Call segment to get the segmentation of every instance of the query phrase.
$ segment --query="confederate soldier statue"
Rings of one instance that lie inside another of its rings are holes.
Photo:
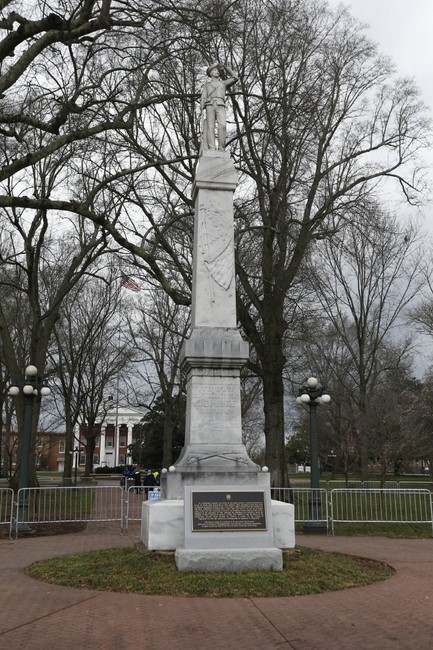
[[[203,150],[225,150],[226,126],[225,98],[226,90],[237,81],[237,77],[229,68],[222,64],[214,63],[207,70],[207,75],[211,78],[203,86],[201,101],[201,108],[205,113],[205,119],[203,120],[202,137],[202,146]],[[215,137],[215,125],[218,125],[218,145],[216,148]]]

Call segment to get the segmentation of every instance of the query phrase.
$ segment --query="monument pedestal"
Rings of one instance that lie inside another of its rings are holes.
[[[183,571],[212,572],[228,572],[268,570],[282,570],[282,554],[280,550],[276,548],[255,548],[233,549],[227,546],[224,550],[212,549],[205,549],[195,550],[177,549],[175,553],[175,560],[178,570]]]
[[[143,501],[142,508],[141,541],[150,551],[173,551],[185,549],[185,514],[184,499],[162,499],[154,501]],[[295,548],[294,518],[294,505],[278,501],[271,500],[271,520],[268,524],[272,531],[272,544],[266,548],[287,549]],[[216,559],[225,550],[236,550],[234,546],[235,538],[230,536],[224,540],[227,544],[226,549],[202,549],[216,552]],[[238,553],[239,565],[239,571],[244,560]],[[190,549],[187,544],[186,550],[196,551],[200,549]],[[250,548],[247,535],[246,548]],[[262,552],[264,547],[258,547]],[[222,533],[215,533],[216,537]],[[202,533],[193,533],[198,536]],[[210,553],[206,553],[208,558]]]
[[[183,364],[187,371],[187,409],[184,447],[178,460],[161,478],[161,501],[143,504],[142,541],[150,550],[176,549],[176,560],[179,570],[228,571],[250,569],[282,569],[282,548],[294,547],[294,528],[293,505],[270,501],[270,476],[250,459],[242,442],[240,372],[249,355],[248,344],[242,340],[237,325],[236,311],[233,210],[233,193],[237,184],[237,174],[229,154],[222,151],[205,151],[199,161],[193,191],[195,198],[192,310],[192,331],[183,348]],[[235,493],[241,494],[238,510],[221,507],[220,514],[227,526],[221,528],[212,518],[213,508],[209,505],[208,518],[203,524],[204,528],[215,526],[213,530],[194,529],[195,512],[191,500],[195,492],[211,496],[213,492],[221,492],[229,501]],[[249,499],[256,493],[262,494],[265,525],[264,530],[256,530],[254,520],[247,517]],[[279,523],[276,528],[273,522],[274,510]]]

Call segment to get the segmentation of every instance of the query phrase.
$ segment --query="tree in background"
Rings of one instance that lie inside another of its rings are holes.
[[[433,446],[432,442],[433,432],[433,372],[431,367],[427,372],[422,382],[418,382],[413,384],[411,393],[406,393],[404,401],[400,404],[404,414],[404,425],[406,430],[411,434],[407,436],[407,459],[420,461],[422,472],[426,466],[433,481]]]
[[[394,363],[390,363],[379,384],[370,399],[366,416],[366,426],[369,432],[368,440],[369,452],[369,458],[379,467],[381,487],[385,487],[385,482],[389,472],[398,475],[410,468],[410,461],[418,457],[420,451],[412,427],[408,426],[406,414],[408,405],[412,402],[412,396],[418,392],[418,382],[410,375],[410,366],[401,359],[399,363],[395,363],[395,357]],[[391,354],[397,352],[390,350]]]
[[[265,464],[265,451],[263,425],[263,414],[262,385],[260,379],[245,369],[241,374],[241,404],[242,426],[242,441],[250,458],[257,463],[263,465]]]
[[[130,370],[135,351],[122,326],[121,315],[126,306],[121,298],[121,279],[118,269],[113,268],[99,271],[99,278],[92,275],[83,278],[62,302],[59,319],[55,327],[53,344],[50,350],[50,368],[60,400],[58,407],[60,411],[59,416],[66,426],[66,435],[64,480],[71,479],[72,457],[70,453],[75,446],[74,433],[79,425],[82,429],[86,455],[85,476],[90,476],[93,470],[93,456],[98,432],[96,424],[102,420],[108,393],[116,394],[120,375],[125,376]],[[98,272],[96,267],[92,273]]]
[[[72,59],[75,76],[56,75],[71,82],[51,93],[51,85],[36,88],[36,94],[49,102],[47,122],[55,121],[51,106],[69,111],[59,138],[35,121],[40,108],[26,118],[26,128],[50,140],[35,150],[40,157],[60,152],[71,156],[69,194],[50,198],[49,207],[81,214],[104,228],[118,244],[127,248],[152,280],[159,283],[177,303],[187,304],[190,284],[191,201],[188,194],[197,154],[198,110],[191,109],[196,93],[196,65],[222,59],[239,72],[240,82],[233,88],[233,125],[228,137],[241,178],[236,200],[238,300],[239,319],[254,351],[251,368],[263,381],[267,465],[271,468],[273,484],[285,485],[284,375],[286,341],[306,256],[313,241],[331,236],[344,226],[346,212],[363,204],[370,193],[381,191],[381,179],[394,181],[405,197],[414,201],[423,185],[416,166],[416,153],[426,142],[428,123],[412,82],[393,79],[390,62],[379,56],[356,22],[342,9],[333,14],[323,2],[251,1],[208,3],[197,8],[186,3],[175,8],[162,2],[146,3],[139,24],[135,21],[136,4],[105,3],[102,9],[111,29],[106,31],[92,2],[67,15],[67,20],[84,19],[84,7],[100,30],[85,41],[74,31],[78,43],[64,44],[64,30],[55,30],[54,53],[61,70],[69,71]],[[18,154],[4,170],[8,179],[28,168],[36,158],[23,156],[17,136],[5,135],[5,148],[15,148]],[[38,197],[15,189],[0,197],[0,205],[39,209],[48,205]],[[113,66],[106,67],[108,47]],[[64,125],[75,124],[72,134]]]
[[[203,32],[195,45],[205,63],[221,59],[238,72],[239,80],[232,92],[233,113],[227,138],[241,177],[235,206],[239,320],[253,350],[250,368],[262,379],[266,444],[266,464],[271,468],[273,484],[286,484],[284,456],[284,388],[285,348],[306,257],[313,241],[334,236],[345,224],[347,214],[366,203],[366,199],[383,187],[381,181],[394,182],[408,200],[416,201],[424,185],[416,163],[417,151],[427,144],[428,122],[412,82],[393,79],[391,62],[379,56],[356,22],[342,9],[333,14],[323,2],[268,2],[235,2],[216,29]],[[142,177],[139,188],[149,188],[155,175],[159,182],[153,182],[152,210],[144,211],[148,232],[140,247],[128,247],[145,265],[154,260],[150,270],[177,301],[186,300],[179,287],[190,282],[189,257],[184,253],[189,240],[191,203],[185,195],[192,171],[188,156],[178,159],[186,140],[196,141],[193,130],[198,125],[188,105],[181,122],[179,110],[170,112],[165,104],[160,119],[138,152],[152,167],[152,175]],[[194,79],[198,58],[189,54],[182,61],[167,61],[159,81]],[[129,246],[105,219],[104,224],[119,243]],[[163,152],[166,162],[153,166]],[[195,85],[190,81],[187,88],[195,93]],[[132,198],[134,208],[139,206],[135,194]]]
[[[327,359],[327,377],[330,382],[337,376],[341,385],[346,384],[346,392],[353,402],[362,480],[367,480],[369,451],[369,421],[368,413],[371,400],[391,369],[397,369],[410,352],[412,343],[410,339],[397,336],[397,329],[403,322],[405,312],[422,287],[424,280],[419,263],[424,253],[419,236],[414,226],[400,224],[397,219],[380,211],[374,204],[370,208],[353,215],[353,221],[331,239],[323,242],[315,247],[310,275],[311,289],[315,291],[325,320],[331,324],[336,338],[343,347],[346,361],[344,372],[340,372],[341,368],[333,363],[331,347]],[[314,351],[322,345],[321,337],[316,337],[307,344]]]
[[[49,345],[55,325],[59,317],[62,302],[89,267],[106,250],[106,237],[98,227],[79,219],[73,224],[66,218],[57,221],[44,210],[33,212],[14,209],[2,213],[3,235],[0,251],[0,290],[4,296],[0,308],[0,327],[1,359],[11,379],[21,379],[26,366],[30,363],[37,367],[41,376],[45,373]],[[19,435],[23,426],[24,401],[21,393],[14,400]],[[40,396],[34,399],[33,418],[32,449],[34,445],[40,410]],[[36,484],[35,455],[31,452],[30,463],[30,484]],[[19,464],[12,479],[13,485],[18,480]],[[18,435],[18,459],[20,455],[21,436]],[[61,233],[56,232],[55,225]]]
[[[257,355],[256,371],[263,379],[267,463],[273,470],[273,481],[285,482],[282,454],[284,447],[284,396],[283,371],[286,363],[285,340],[288,332],[287,301],[296,294],[306,255],[315,240],[331,238],[344,229],[346,217],[353,207],[363,205],[370,194],[377,190],[379,179],[397,178],[408,196],[413,197],[422,184],[414,186],[412,176],[405,176],[405,167],[423,143],[427,127],[415,88],[408,82],[393,82],[389,62],[380,57],[354,21],[343,10],[334,15],[321,3],[245,3],[246,10],[239,9],[239,31],[230,31],[231,43],[221,49],[239,71],[239,80],[233,96],[235,128],[234,154],[242,174],[241,192],[236,207],[238,234],[236,251],[239,286],[239,314],[245,332]]]
[[[152,290],[137,302],[136,310],[127,314],[128,327],[132,345],[136,353],[136,373],[139,379],[139,395],[143,396],[143,381],[150,391],[149,413],[153,413],[156,409],[159,415],[163,412],[162,455],[159,465],[168,468],[180,453],[180,448],[174,458],[174,450],[178,449],[179,412],[183,407],[178,403],[184,404],[186,385],[186,375],[181,370],[181,350],[182,344],[188,333],[190,324],[188,310],[181,306],[174,304],[167,294],[160,290]]]
[[[432,274],[431,255],[428,250],[422,265],[422,267],[425,277],[425,283],[424,292],[420,294],[418,303],[410,311],[410,323],[415,325],[417,331],[423,338],[421,343],[423,351],[424,358],[428,358],[428,348],[424,344],[425,340],[429,341],[433,336],[433,287]]]
[[[304,468],[311,463],[310,456],[310,444],[308,428],[304,419],[299,422],[299,426],[295,432],[289,437],[286,443],[286,460],[289,465],[296,465]]]
[[[154,402],[151,408],[142,420],[140,436],[129,447],[133,461],[148,469],[158,470],[169,467],[164,460],[164,455],[167,455],[166,424],[167,419],[166,412],[166,403],[164,397],[159,395]],[[186,398],[184,394],[178,396],[173,402],[170,413],[170,422],[171,434],[170,439],[171,445],[170,456],[176,459],[184,446],[185,432]]]

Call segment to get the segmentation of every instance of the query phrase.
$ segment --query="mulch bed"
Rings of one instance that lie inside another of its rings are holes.
[[[31,531],[27,532],[18,532],[18,538],[33,537],[48,536],[77,533],[82,532],[86,529],[87,523],[83,522],[67,522],[61,523],[31,524]],[[0,526],[0,539],[9,538],[9,530],[7,526]],[[12,535],[15,539],[15,534],[13,531]]]

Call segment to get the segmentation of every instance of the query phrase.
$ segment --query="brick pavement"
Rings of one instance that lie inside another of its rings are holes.
[[[21,539],[16,541],[0,540],[0,650],[13,649],[39,650],[64,649],[121,650],[134,646],[136,650],[199,650],[271,650],[284,648],[298,650],[345,650],[361,648],[365,650],[426,650],[433,647],[433,540],[390,540],[383,538],[297,537],[297,544],[380,559],[396,567],[397,574],[383,583],[334,593],[288,598],[214,599],[157,597],[78,590],[38,582],[24,575],[23,567],[40,559],[94,549],[131,545],[137,540],[137,526],[122,537],[117,530],[108,527],[96,531],[90,527],[85,533],[58,536]]]

